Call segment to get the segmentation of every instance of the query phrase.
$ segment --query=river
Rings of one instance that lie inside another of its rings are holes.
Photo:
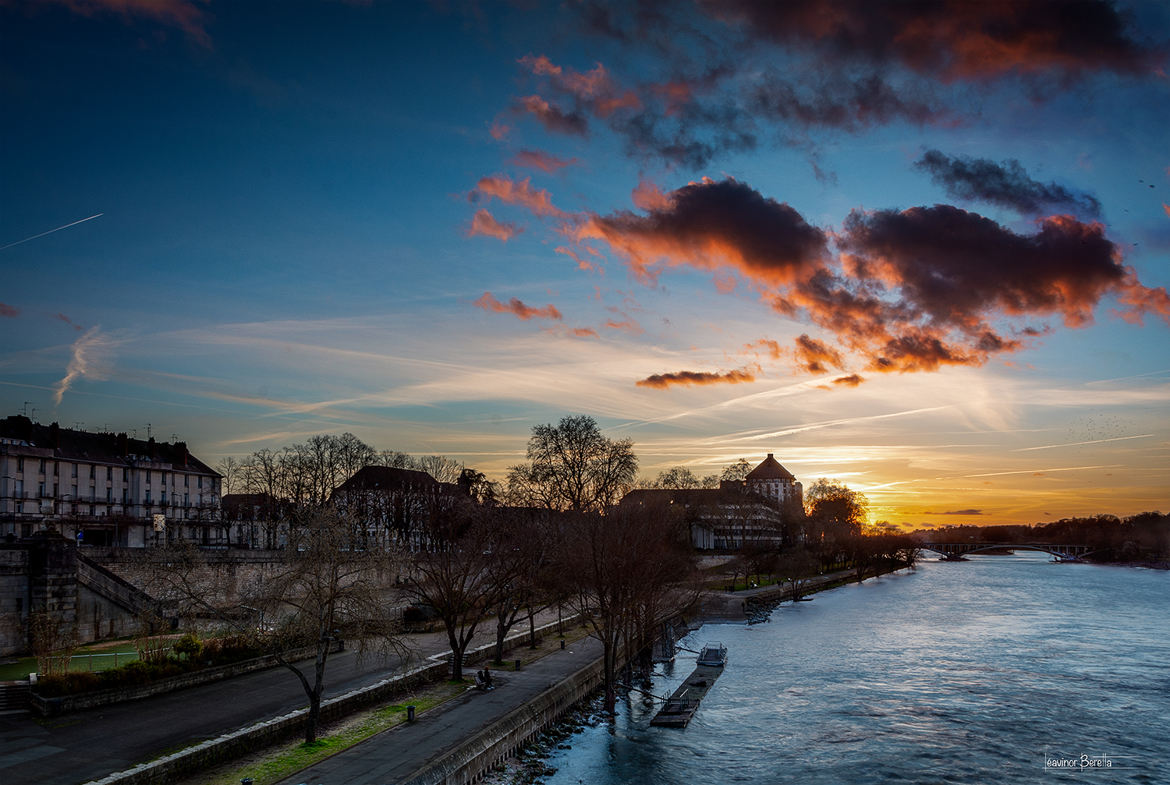
[[[959,563],[922,562],[917,568],[818,594],[813,601],[780,606],[766,625],[706,625],[683,642],[692,649],[718,639],[730,648],[730,662],[686,730],[649,727],[655,703],[635,694],[624,699],[614,720],[583,727],[544,759],[557,772],[543,780],[550,785],[625,783],[798,783],[802,785],[880,783],[1170,783],[1170,573],[1131,568],[1049,563],[1046,555],[1022,552],[1012,556],[981,556]],[[694,655],[681,652],[673,664],[658,667],[652,692],[668,695],[693,668]]]

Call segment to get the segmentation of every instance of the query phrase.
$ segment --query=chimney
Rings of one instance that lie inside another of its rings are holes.
[[[768,453],[767,455],[767,459],[774,459],[774,457],[773,453]]]
[[[175,446],[178,454],[178,459],[181,465],[184,467],[188,466],[189,453],[185,442],[176,442]]]
[[[56,449],[60,447],[60,428],[58,422],[53,422],[49,428],[50,447]]]
[[[117,449],[119,454],[123,457],[128,456],[128,436],[125,432],[117,433]]]

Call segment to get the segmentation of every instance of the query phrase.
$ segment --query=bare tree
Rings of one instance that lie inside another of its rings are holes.
[[[752,469],[752,464],[745,458],[741,458],[734,463],[724,468],[721,474],[720,479],[724,481],[743,481]]]
[[[426,472],[440,482],[451,483],[457,482],[463,469],[463,465],[458,461],[448,457],[439,455],[428,455],[416,458],[414,468]]]
[[[641,506],[616,509],[606,516],[592,511],[568,517],[558,536],[558,567],[573,590],[573,603],[602,644],[606,711],[613,712],[616,700],[616,674],[620,653],[635,651],[651,642],[652,632],[660,622],[681,610],[693,596],[681,590],[691,577],[690,556],[685,530],[677,516],[666,507]]]
[[[494,604],[499,582],[493,579],[492,568],[498,559],[488,510],[467,505],[437,523],[435,547],[417,554],[413,570],[407,580],[406,592],[417,601],[433,608],[443,622],[452,652],[452,679],[463,679],[463,657],[479,625]]]
[[[637,459],[633,452],[633,440],[611,440],[604,436],[594,418],[582,415],[562,418],[558,425],[539,425],[533,427],[527,450],[528,463],[511,467],[508,479],[510,500],[515,504],[573,511],[602,510],[616,503],[631,486],[637,474]]]
[[[316,739],[328,660],[337,640],[357,640],[360,646],[404,650],[396,619],[391,618],[382,578],[393,570],[393,556],[386,551],[355,548],[355,524],[327,508],[303,508],[291,513],[290,544],[283,563],[242,589],[238,601],[226,605],[216,601],[221,596],[200,550],[179,545],[166,554],[153,554],[147,578],[148,590],[155,596],[178,603],[185,615],[208,618],[244,637],[263,640],[280,664],[289,670],[301,685],[309,702],[304,737],[307,743]],[[314,654],[313,670],[308,675],[295,664],[290,653],[308,646]]]
[[[236,493],[242,479],[242,463],[234,457],[229,456],[223,459],[217,464],[216,469],[222,477],[221,486],[222,494],[225,495]]]

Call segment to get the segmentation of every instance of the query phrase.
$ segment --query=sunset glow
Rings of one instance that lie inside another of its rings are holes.
[[[0,221],[0,417],[35,409],[37,421],[182,439],[208,464],[323,433],[351,432],[380,449],[451,456],[500,480],[523,455],[531,426],[579,413],[595,417],[611,438],[632,438],[644,478],[679,464],[702,476],[771,453],[804,483],[835,477],[870,498],[870,518],[907,526],[1041,522],[1074,515],[1170,510],[1170,155],[1166,125],[1170,8],[1159,2],[1040,3],[834,4],[744,1],[636,4],[288,3],[276,17],[246,1],[0,3],[5,122]]]

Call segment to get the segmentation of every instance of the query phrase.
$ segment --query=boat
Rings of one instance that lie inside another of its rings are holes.
[[[700,666],[718,667],[722,667],[727,663],[728,649],[721,643],[716,642],[714,643],[707,643],[703,648],[697,659],[696,664]]]

